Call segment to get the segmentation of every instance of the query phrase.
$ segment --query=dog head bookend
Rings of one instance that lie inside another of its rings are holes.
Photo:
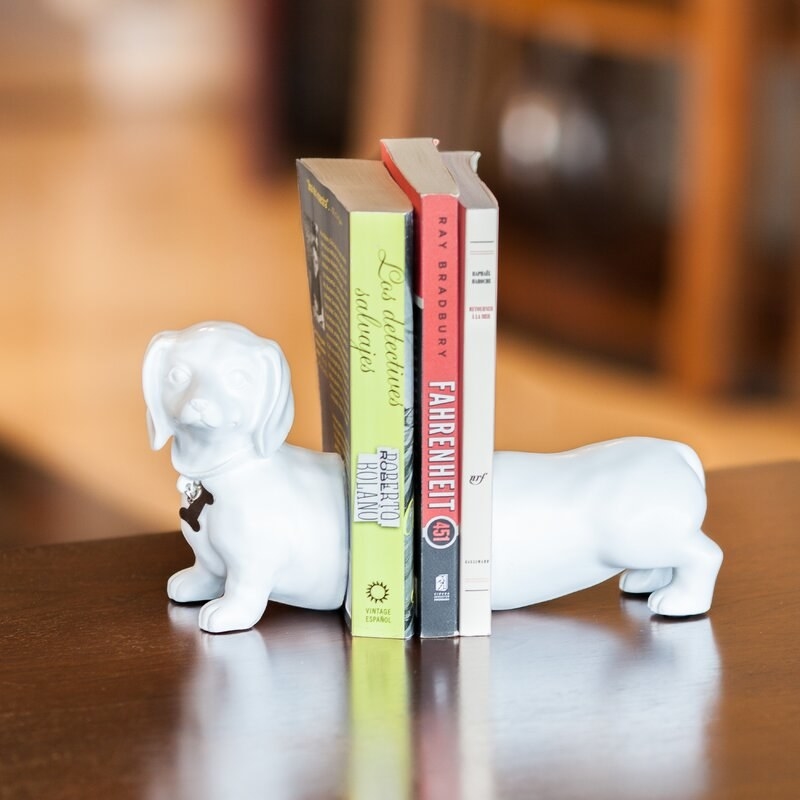
[[[242,326],[226,322],[199,323],[181,331],[162,332],[153,338],[145,356],[143,382],[151,447],[158,451],[173,435],[173,458],[180,462],[203,456],[209,464],[187,464],[186,468],[175,466],[182,472],[203,472],[216,466],[213,461],[224,462],[251,447],[256,456],[267,457],[283,443],[293,423],[294,405],[289,366],[278,343],[257,336]]]
[[[289,366],[279,345],[231,322],[203,322],[179,331],[164,331],[153,338],[144,357],[143,386],[151,446],[158,451],[172,438],[172,463],[179,476],[181,530],[195,553],[195,565],[170,577],[167,593],[176,602],[210,601],[200,610],[199,627],[211,632],[245,629],[255,624],[264,612],[269,598],[308,608],[338,608],[343,601],[347,572],[347,534],[346,499],[342,461],[336,454],[309,451],[284,443],[295,417]]]

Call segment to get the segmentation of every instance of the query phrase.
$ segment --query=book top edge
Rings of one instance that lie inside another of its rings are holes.
[[[396,212],[407,214],[413,210],[410,200],[391,177],[381,161],[364,159],[320,158],[302,158],[297,160],[298,165],[302,165],[324,186],[331,191],[349,212]]]
[[[445,165],[435,139],[429,138],[407,138],[403,139],[382,139],[380,144],[411,186],[422,196],[431,195],[458,195],[458,187],[452,175]]]
[[[459,191],[459,200],[466,208],[485,209],[498,209],[498,203],[494,195],[477,173],[477,162],[480,154],[475,151],[447,151],[442,153],[442,158],[446,166],[453,176]]]

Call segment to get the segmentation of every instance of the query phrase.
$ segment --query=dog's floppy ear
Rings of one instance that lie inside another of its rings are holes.
[[[268,457],[283,444],[291,428],[294,418],[294,403],[289,365],[279,345],[272,340],[262,340],[261,355],[266,366],[264,410],[256,423],[254,434],[256,451],[260,457]]]
[[[146,351],[143,364],[143,390],[147,411],[147,426],[152,450],[160,450],[166,443],[173,432],[161,399],[162,364],[165,353],[174,343],[177,335],[176,331],[166,331],[156,335],[151,341]]]

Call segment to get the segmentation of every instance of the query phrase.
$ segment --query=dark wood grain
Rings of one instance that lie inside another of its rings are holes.
[[[495,614],[492,638],[409,642],[349,638],[338,615],[273,605],[254,631],[220,637],[196,630],[198,606],[172,606],[163,592],[168,574],[190,562],[190,552],[178,533],[0,551],[0,798],[127,798],[438,797],[794,798],[800,795],[800,737],[796,723],[800,709],[800,609],[797,570],[800,563],[800,463],[721,471],[710,475],[707,531],[726,551],[714,606],[709,616],[676,622],[653,618],[640,598],[620,597],[613,582],[533,608]]]

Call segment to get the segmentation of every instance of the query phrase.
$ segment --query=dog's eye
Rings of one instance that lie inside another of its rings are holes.
[[[168,374],[168,379],[172,385],[182,385],[188,382],[191,377],[190,372],[185,368],[176,366],[171,369]]]
[[[251,378],[249,374],[242,370],[232,370],[228,375],[228,382],[232,389],[241,389],[251,384]]]

